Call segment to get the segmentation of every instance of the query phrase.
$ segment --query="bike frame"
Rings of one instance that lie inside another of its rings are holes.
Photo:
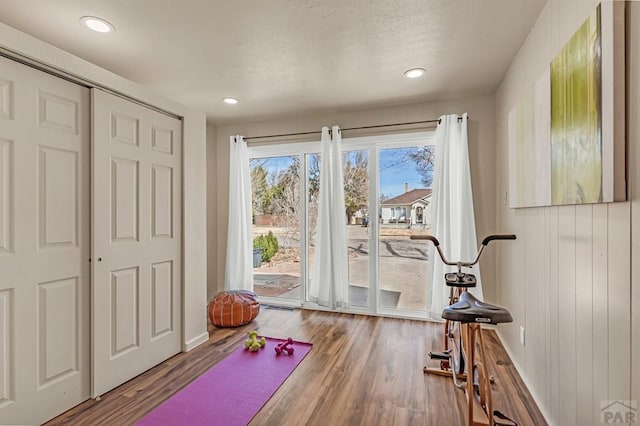
[[[455,387],[466,391],[469,425],[493,425],[494,421],[491,388],[492,377],[488,373],[485,357],[485,351],[481,325],[477,323],[462,323],[445,319],[444,328],[444,341],[445,351],[439,354],[437,358],[442,360],[443,354],[448,354],[449,360],[445,363],[441,360],[440,370],[424,367],[424,372],[441,375],[451,376]],[[478,263],[487,245],[494,240],[512,240],[517,238],[514,234],[507,235],[490,235],[483,240],[473,261],[468,262],[460,261],[449,261],[444,254],[436,237],[429,235],[410,236],[415,240],[428,240],[433,243],[440,258],[445,265],[457,267],[457,279],[462,283],[462,277],[472,276],[475,282],[475,275],[463,273],[462,268],[471,268]],[[467,287],[457,286],[445,276],[445,282],[451,287],[449,301],[451,306],[459,300],[462,293],[467,291]],[[479,401],[475,398],[474,380],[476,372],[478,376],[478,391]],[[477,402],[479,402],[482,413],[475,412]],[[476,362],[476,351],[480,360]],[[448,345],[451,340],[451,349]],[[467,374],[463,373],[467,370]]]

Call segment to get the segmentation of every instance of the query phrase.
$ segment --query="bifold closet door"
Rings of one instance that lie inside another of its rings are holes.
[[[181,121],[99,90],[92,88],[93,160],[92,199],[93,235],[92,326],[93,364],[92,396],[98,396],[125,382],[181,351]]]
[[[0,424],[39,424],[90,398],[90,320],[89,316],[90,296],[90,180],[90,90],[5,58],[0,57]]]

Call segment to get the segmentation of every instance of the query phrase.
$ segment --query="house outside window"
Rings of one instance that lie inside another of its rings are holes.
[[[432,189],[422,188],[409,190],[405,188],[405,193],[387,200],[380,205],[381,210],[380,217],[382,226],[389,225],[396,225],[408,228],[429,228],[430,225],[426,219],[430,217],[430,208],[432,193]]]

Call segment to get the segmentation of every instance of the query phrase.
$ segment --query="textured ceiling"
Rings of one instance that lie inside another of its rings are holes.
[[[364,108],[421,101],[430,101],[493,93],[547,0],[229,0],[0,0],[0,21],[145,86],[150,87],[172,99],[206,113],[209,120],[217,123],[249,121],[328,110]],[[93,33],[78,23],[83,15],[100,16],[114,24],[116,31],[110,34]],[[415,67],[427,68],[428,75],[411,81],[403,77],[403,71]],[[240,104],[229,106],[219,101],[224,95],[240,98]]]

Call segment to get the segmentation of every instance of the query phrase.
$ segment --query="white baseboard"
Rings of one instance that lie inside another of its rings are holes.
[[[191,339],[183,344],[183,352],[188,352],[205,342],[209,339],[209,332],[205,332],[200,335],[196,337]]]

